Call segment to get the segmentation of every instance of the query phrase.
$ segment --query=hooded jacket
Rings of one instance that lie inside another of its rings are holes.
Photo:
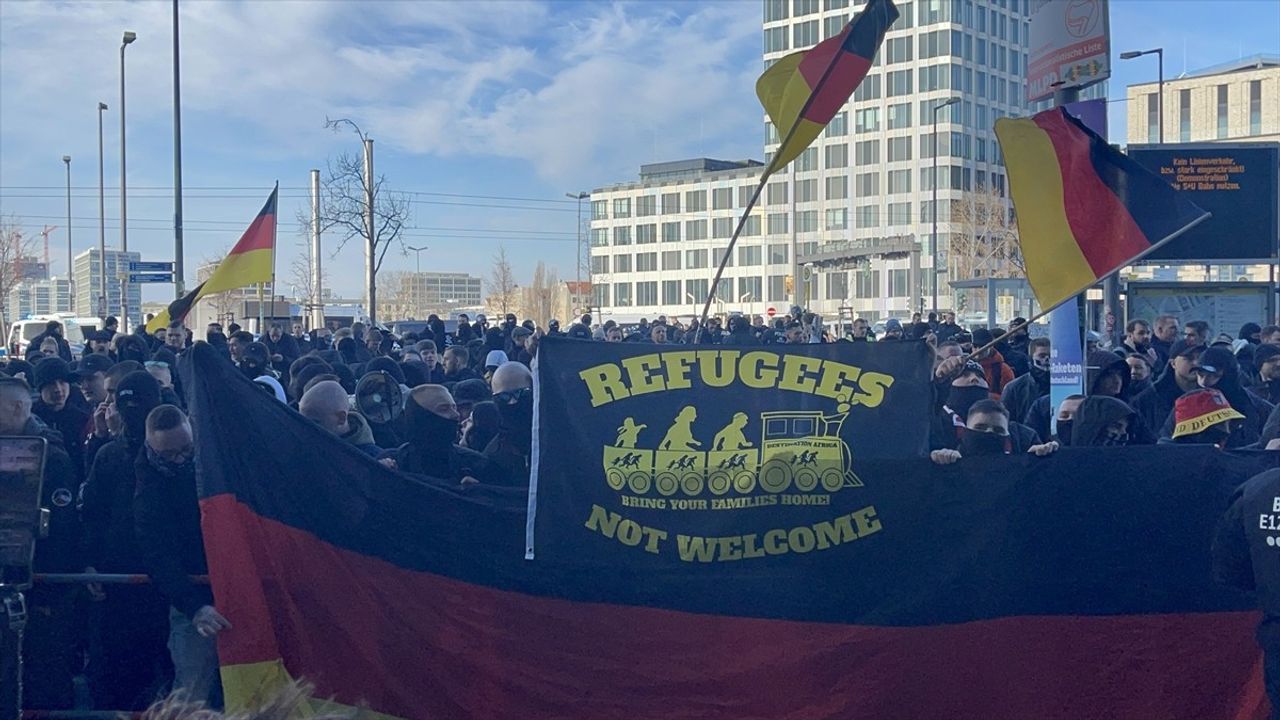
[[[983,367],[987,382],[990,389],[992,399],[998,399],[1006,386],[1013,382],[1015,378],[1014,370],[1005,360],[1002,354],[997,350],[993,348],[988,355],[978,360]]]
[[[1177,398],[1185,393],[1177,383],[1174,371],[1170,367],[1152,386],[1136,394],[1130,404],[1146,427],[1155,430],[1162,427],[1166,419],[1172,411]]]
[[[1090,396],[1098,394],[1098,388],[1103,377],[1109,373],[1115,373],[1119,375],[1121,382],[1121,388],[1116,398],[1126,402],[1131,398],[1131,373],[1126,360],[1112,352],[1098,350],[1088,354],[1086,375],[1088,392],[1086,394]]]
[[[365,419],[360,415],[351,411],[348,415],[348,432],[340,436],[342,440],[354,446],[358,449],[375,458],[379,457],[383,451],[375,442],[371,428]]]
[[[174,608],[191,619],[202,606],[213,604],[213,598],[209,586],[192,583],[190,575],[207,575],[208,569],[200,521],[200,510],[193,462],[175,475],[166,474],[151,464],[144,447],[135,461],[137,487],[134,503],[135,528],[144,565],[156,588]]]
[[[1010,418],[1020,422],[1024,421],[1033,403],[1040,397],[1047,396],[1050,392],[1050,373],[1046,370],[1041,371],[1033,366],[1029,372],[1018,377],[1003,389],[1001,400],[1009,410]]]
[[[1137,414],[1128,405],[1113,397],[1096,395],[1087,398],[1082,402],[1074,418],[1070,443],[1072,447],[1095,447],[1104,445],[1106,429],[1111,423],[1126,418],[1130,420],[1129,434],[1132,439],[1137,428]]]

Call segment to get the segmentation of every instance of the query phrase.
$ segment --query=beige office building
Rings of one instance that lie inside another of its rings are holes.
[[[1280,55],[1256,55],[1165,80],[1164,85],[1163,142],[1280,142]],[[1127,138],[1130,143],[1160,143],[1160,95],[1158,82],[1127,86],[1128,111]]]

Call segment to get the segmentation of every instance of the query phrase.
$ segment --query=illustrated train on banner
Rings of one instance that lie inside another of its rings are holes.
[[[820,489],[830,493],[863,485],[851,468],[852,453],[839,434],[851,406],[845,401],[833,416],[814,410],[776,411],[759,413],[759,441],[746,437],[752,423],[749,414],[737,411],[706,448],[694,436],[692,424],[697,418],[697,408],[688,405],[679,412],[660,442],[647,448],[641,441],[641,435],[657,437],[656,430],[629,417],[623,421],[614,444],[603,448],[604,479],[612,490],[638,496],[624,499],[624,505],[661,503],[661,498],[672,498],[674,508],[706,509],[707,497],[750,496],[757,488],[774,496],[792,490],[808,494]],[[697,498],[686,502],[673,501]]]

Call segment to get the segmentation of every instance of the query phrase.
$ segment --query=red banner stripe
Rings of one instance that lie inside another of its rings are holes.
[[[1227,720],[1267,717],[1252,613],[1013,617],[961,624],[918,627],[875,627],[742,618],[568,601],[501,591],[407,569],[328,544],[305,532],[258,516],[228,494],[202,500],[211,573],[218,603],[235,627],[219,637],[219,651],[224,666],[282,658],[290,674],[315,682],[320,696],[406,718],[699,718],[980,718],[984,720],[1105,718]]]
[[[1033,120],[1048,135],[1057,155],[1063,180],[1064,200],[1068,222],[1081,251],[1095,274],[1100,278],[1149,249],[1152,244],[1164,238],[1148,238],[1125,205],[1098,175],[1091,160],[1090,139],[1083,131],[1066,121],[1061,113],[1041,113]]]

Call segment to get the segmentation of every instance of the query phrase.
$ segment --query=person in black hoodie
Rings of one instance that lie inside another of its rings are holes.
[[[72,383],[77,381],[78,377],[61,358],[51,357],[39,361],[34,367],[34,386],[39,395],[32,408],[32,413],[48,426],[56,430],[61,434],[69,456],[77,470],[84,466],[83,451],[85,440],[90,430],[91,412],[86,406],[82,395],[76,390],[78,403],[72,399]],[[77,482],[82,476],[77,473]]]
[[[409,397],[404,413],[407,441],[390,455],[400,471],[458,482],[464,485],[476,484],[497,485],[509,484],[510,478],[501,468],[479,452],[458,445],[460,416],[452,396],[443,385],[424,385],[415,388]]]
[[[964,457],[1007,455],[1027,453],[1039,456],[1049,455],[1060,449],[1057,442],[1040,443],[1033,433],[1019,432],[1017,423],[1010,423],[1007,410],[1000,402],[984,399],[973,404],[968,411],[965,425],[957,429],[957,442],[952,446],[931,450],[930,459],[938,465],[952,464]]]
[[[1006,363],[1012,368],[1015,378],[1027,374],[1030,369],[1030,361],[1028,356],[1023,350],[1008,339],[1008,335],[1002,328],[993,328],[992,333],[993,339],[997,340],[996,348],[1004,358]],[[1025,333],[1018,332],[1019,337]]]
[[[1040,337],[1032,340],[1029,344],[1029,372],[1018,377],[1004,388],[1001,399],[1012,417],[1020,420],[1027,417],[1028,412],[1037,398],[1047,396],[1050,391],[1050,342],[1048,338]]]
[[[1123,446],[1134,444],[1137,438],[1133,433],[1137,428],[1138,423],[1137,414],[1125,403],[1113,397],[1096,395],[1084,399],[1073,418],[1069,445],[1073,447]]]
[[[1195,345],[1179,340],[1170,346],[1167,368],[1154,384],[1136,395],[1130,404],[1138,414],[1144,426],[1153,431],[1162,427],[1165,421],[1173,410],[1176,400],[1185,393],[1199,388],[1194,369],[1197,362],[1204,350],[1202,346]]]
[[[29,347],[39,348],[46,338],[53,338],[58,345],[57,355],[66,362],[69,363],[74,359],[71,352],[69,344],[65,338],[62,325],[58,320],[51,320],[46,323],[46,329],[30,341]]]
[[[222,706],[215,636],[232,626],[215,608],[210,587],[192,582],[190,576],[208,574],[201,528],[191,427],[184,413],[172,405],[160,405],[147,416],[145,444],[135,463],[137,485],[134,508],[137,537],[147,572],[156,588],[169,604],[169,644],[175,672],[174,689],[186,692],[189,698],[216,708]]]
[[[36,573],[77,573],[83,566],[79,556],[81,527],[74,503],[78,475],[65,450],[62,436],[31,414],[31,390],[25,381],[12,377],[0,377],[0,436],[33,436],[45,438],[47,445],[42,486],[41,507],[49,509],[48,532],[37,541],[33,568]],[[79,587],[60,585],[37,585],[26,594],[28,616],[23,647],[24,708],[50,710],[70,710],[74,703],[73,675],[78,672],[76,652],[79,603],[83,592]]]
[[[758,346],[760,342],[752,331],[750,324],[746,317],[742,316],[736,316],[731,318],[729,323],[730,331],[723,339],[722,344],[728,346]]]
[[[1254,352],[1254,364],[1259,377],[1259,384],[1253,389],[1263,398],[1274,404],[1280,404],[1280,346],[1270,345],[1258,345]]]
[[[528,368],[519,363],[509,362],[497,368],[492,379],[493,401],[497,407],[500,419],[500,432],[486,447],[483,454],[504,470],[512,483],[522,486],[528,482],[530,465],[533,417],[532,376]]]
[[[83,555],[87,573],[137,573],[143,566],[135,530],[133,504],[136,485],[136,462],[144,444],[146,416],[160,404],[160,386],[149,373],[137,370],[121,379],[115,389],[116,407],[124,425],[120,435],[101,447],[94,459],[87,479],[80,489],[80,508],[84,531]],[[168,638],[168,605],[151,585],[115,584],[90,588],[97,602],[90,622],[97,642],[91,643],[88,677],[95,706],[102,709],[142,710],[154,699],[172,671],[166,643]]]
[[[1233,353],[1227,347],[1210,347],[1203,352],[1193,371],[1197,377],[1200,387],[1216,389],[1221,392],[1233,409],[1243,416],[1234,426],[1226,444],[1227,448],[1238,448],[1254,444],[1263,438],[1265,425],[1275,406],[1254,394],[1240,384],[1239,369]],[[1164,424],[1161,437],[1171,437],[1175,427],[1175,414],[1171,413]]]
[[[1237,489],[1226,512],[1218,525],[1212,546],[1212,565],[1214,577],[1218,582],[1252,594],[1262,611],[1262,618],[1256,632],[1256,638],[1264,653],[1264,686],[1273,708],[1280,708],[1280,565],[1274,561],[1280,535],[1273,528],[1277,526],[1276,498],[1280,496],[1280,469],[1272,469],[1252,478]]]

